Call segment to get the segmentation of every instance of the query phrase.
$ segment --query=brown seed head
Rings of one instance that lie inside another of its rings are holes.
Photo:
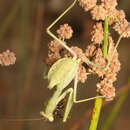
[[[107,11],[106,10],[104,7],[105,6],[99,5],[96,6],[92,9],[90,13],[91,13],[92,17],[92,19],[97,21],[102,20],[104,20],[107,15]]]
[[[6,50],[6,51],[0,54],[0,65],[5,66],[7,66],[15,64],[16,58],[14,53],[12,52],[9,51],[11,50]]]
[[[112,83],[116,81],[117,79],[117,73],[106,73],[104,77],[104,81],[107,82]]]
[[[96,49],[96,48],[95,44],[91,44],[87,46],[85,54],[86,56],[91,58],[92,57],[93,57],[95,53],[94,53]]]
[[[101,43],[103,39],[103,33],[104,35],[102,24],[101,22],[98,22],[94,25],[93,30],[91,34],[92,36],[91,40],[92,42],[97,44],[101,44]]]
[[[128,37],[126,38],[130,37],[130,24],[126,19],[122,19],[124,20],[120,21],[120,23],[116,23],[114,27],[112,28],[116,30],[114,31],[117,31],[119,35],[123,35],[123,37]]]
[[[85,11],[89,11],[90,10],[95,6],[96,6],[97,0],[80,0],[79,3],[79,4]]]
[[[62,45],[57,42],[59,41],[54,40],[52,41],[48,44],[49,51],[50,50],[52,52],[58,52],[64,47]]]
[[[66,39],[70,39],[72,37],[73,31],[71,27],[72,26],[67,25],[69,24],[63,24],[65,25],[60,25],[60,27],[57,31],[57,33],[59,37],[59,38]]]
[[[70,47],[76,54],[78,59],[79,58],[81,61],[81,63],[83,63],[85,58],[86,58],[85,54],[82,49],[76,46],[72,46]],[[68,52],[64,55],[68,57],[68,56],[72,56],[73,55],[69,53],[71,52]]]
[[[102,3],[106,9],[115,9],[117,5],[118,5],[117,0],[101,0]]]
[[[50,66],[56,62],[57,60],[61,58],[60,53],[58,52],[54,52],[56,53],[49,52],[48,54],[48,58],[47,56],[45,63],[46,61],[46,64]]]
[[[82,83],[86,83],[85,82],[87,79],[87,75],[86,70],[81,64],[78,70],[78,81]]]
[[[103,80],[101,82],[97,84],[97,92],[98,92],[103,96],[104,96],[106,101],[110,101],[113,100],[114,96],[115,98],[115,88],[114,88],[112,83],[109,83]]]
[[[125,17],[125,12],[122,10],[116,10],[116,18],[117,16],[116,20],[118,20],[116,22],[120,23],[121,21],[125,19],[126,15]]]
[[[106,61],[103,57],[102,51],[101,48],[97,48],[95,51],[95,53],[93,57],[92,56],[92,61],[93,63],[103,67],[105,67],[107,62]],[[103,77],[103,75],[107,72],[103,69],[92,66],[91,67],[89,70],[89,72],[96,73],[99,77]]]

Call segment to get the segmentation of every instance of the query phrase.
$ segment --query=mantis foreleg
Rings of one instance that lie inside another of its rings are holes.
[[[44,112],[43,111],[39,113],[46,118],[51,122],[53,122],[54,119],[53,114],[54,111],[56,107],[59,102],[58,100],[62,92],[62,89],[58,89],[58,86],[57,88],[50,100],[49,100],[46,108]]]
[[[67,119],[73,104],[73,90],[74,89],[70,88],[64,92],[59,98],[58,102],[59,102],[63,99],[64,99],[67,94],[69,94],[68,100],[67,103],[64,114],[63,121],[64,122],[66,122]]]

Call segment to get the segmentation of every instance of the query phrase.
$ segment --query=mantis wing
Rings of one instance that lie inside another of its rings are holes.
[[[49,85],[48,88],[51,89],[55,86],[64,88],[74,79],[75,75],[77,72],[78,67],[79,63],[79,61],[72,58],[63,58],[59,60],[53,65],[52,66],[49,71],[48,74]]]

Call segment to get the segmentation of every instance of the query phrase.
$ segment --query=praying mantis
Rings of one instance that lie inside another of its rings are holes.
[[[65,42],[60,39],[53,34],[50,30],[70,9],[72,9],[78,0],[74,0],[74,2],[58,17],[47,29],[47,34],[53,38],[55,40],[71,53],[73,57],[66,58],[62,58],[55,62],[50,69],[48,73],[47,78],[49,82],[48,88],[51,90],[52,89],[55,87],[55,91],[54,93],[48,102],[48,103],[44,111],[41,111],[40,114],[51,122],[55,121],[54,120],[54,111],[59,102],[64,99],[69,94],[63,118],[63,122],[66,122],[67,119],[73,104],[75,103],[79,103],[88,101],[93,99],[102,97],[103,99],[103,96],[98,96],[86,99],[81,100],[77,100],[76,97],[77,86],[78,82],[77,77],[80,60],[81,59],[78,59],[74,51],[65,44]],[[87,65],[91,65],[103,69],[103,67],[93,63],[86,57],[85,62]],[[64,90],[70,83],[74,78],[74,88],[68,88],[68,89],[64,91]]]

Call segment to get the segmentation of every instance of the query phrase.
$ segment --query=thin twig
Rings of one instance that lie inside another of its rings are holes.
[[[104,43],[102,47],[103,54],[104,58],[107,58],[108,54],[108,42],[109,28],[108,24],[109,18],[107,16],[104,23]]]

